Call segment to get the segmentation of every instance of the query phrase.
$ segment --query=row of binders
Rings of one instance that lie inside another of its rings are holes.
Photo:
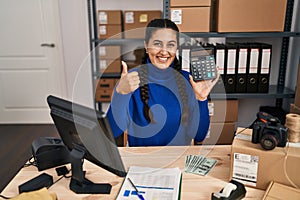
[[[272,45],[264,43],[259,43],[242,43],[210,44],[206,44],[202,47],[209,46],[213,46],[216,64],[218,68],[221,77],[212,92],[217,93],[268,93],[269,88],[269,84],[271,65],[271,61]],[[189,62],[184,62],[190,59],[186,59],[189,55],[188,53],[193,46],[182,46],[180,52],[181,52],[182,66],[188,70],[189,66]]]

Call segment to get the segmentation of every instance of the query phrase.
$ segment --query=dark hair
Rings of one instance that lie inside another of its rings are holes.
[[[177,42],[179,45],[179,30],[176,24],[172,21],[168,19],[153,19],[153,20],[149,22],[146,28],[145,35],[145,42],[148,43],[154,32],[155,32],[159,29],[166,28],[174,30],[176,33]]]
[[[176,71],[175,70],[174,75],[178,88],[179,94],[181,98],[182,105],[182,109],[181,122],[186,122],[187,120],[188,115],[187,98],[186,89],[183,76],[181,74],[181,65],[178,59],[175,56],[174,64],[174,68]],[[144,66],[145,67],[141,67],[140,74],[141,83],[140,81],[141,94],[141,98],[143,103],[143,112],[145,117],[149,122],[154,123],[153,116],[153,114],[150,109],[148,103],[149,98],[148,75],[148,68]],[[145,35],[145,42],[148,43],[153,34],[158,30],[164,28],[168,28],[174,30],[176,33],[177,43],[179,46],[179,30],[176,24],[170,20],[168,19],[153,19],[153,20],[149,22],[146,28]],[[144,54],[145,54],[143,58],[143,64],[147,64],[148,55],[145,49]]]

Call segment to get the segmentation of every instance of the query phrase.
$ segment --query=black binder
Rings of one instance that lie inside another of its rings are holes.
[[[225,75],[226,73],[225,80],[225,87],[226,93],[233,93],[235,92],[236,82],[236,57],[237,47],[235,44],[229,43],[227,45],[226,43],[225,60],[225,68],[226,70]]]
[[[256,43],[248,43],[249,45],[248,51],[247,68],[247,75],[246,92],[249,93],[256,93],[258,90],[258,63],[259,59],[260,45]]]
[[[260,48],[259,65],[258,88],[258,92],[261,93],[268,93],[269,88],[269,84],[271,65],[272,44],[261,43],[260,44]]]
[[[248,49],[248,45],[244,43],[236,43],[237,47],[237,53],[236,72],[236,93],[245,93],[246,91],[246,86],[247,80],[246,82],[247,63]]]
[[[225,45],[223,44],[217,43],[215,46],[215,53],[216,67],[218,67],[218,72],[220,75],[220,77],[218,81],[212,90],[211,93],[225,93],[225,89],[224,82],[226,74],[225,73]]]

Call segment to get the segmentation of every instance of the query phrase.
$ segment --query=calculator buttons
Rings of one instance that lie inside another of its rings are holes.
[[[212,79],[216,77],[216,72],[215,61],[214,56],[207,54],[207,50],[206,49],[202,49],[198,50],[192,49],[193,53],[197,53],[195,54],[191,54],[191,67],[190,71],[195,81]]]

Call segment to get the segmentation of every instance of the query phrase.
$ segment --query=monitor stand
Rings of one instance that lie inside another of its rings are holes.
[[[70,189],[74,192],[78,194],[110,194],[111,189],[111,185],[107,183],[97,184],[85,178],[85,171],[83,171],[83,167],[82,166],[85,153],[85,149],[82,147],[78,145],[74,144],[74,148],[72,150],[70,154],[71,159],[71,163],[72,175],[70,185]]]

